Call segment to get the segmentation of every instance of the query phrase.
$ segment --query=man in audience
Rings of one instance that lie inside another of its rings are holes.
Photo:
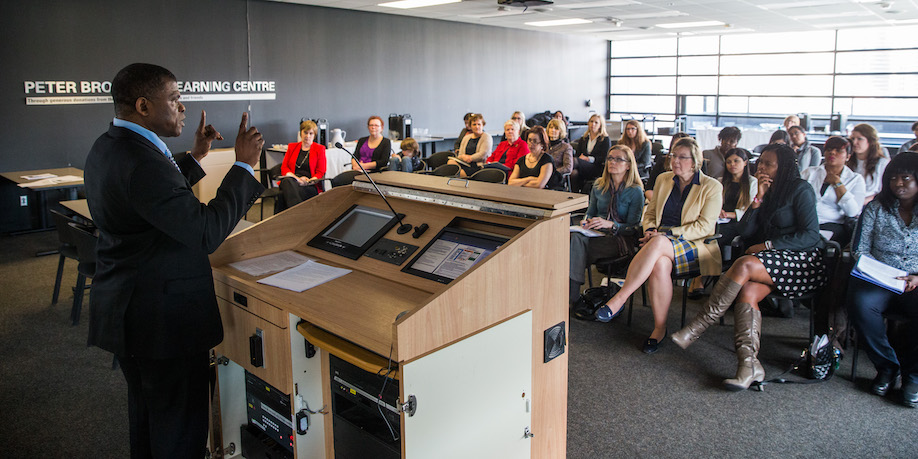
[[[896,154],[903,152],[909,151],[913,145],[918,144],[918,121],[912,124],[911,128],[916,138],[908,141],[903,144],[898,150]]]
[[[236,162],[227,173],[213,200],[203,205],[192,192],[192,185],[206,175],[199,162],[208,154],[212,141],[224,139],[200,114],[190,154],[174,157],[160,137],[176,137],[182,134],[185,116],[175,75],[161,66],[137,63],[123,68],[112,80],[111,91],[116,115],[107,131],[96,140],[85,162],[85,191],[93,219],[99,230],[96,271],[90,297],[91,312],[88,343],[114,353],[127,381],[131,452],[132,458],[204,458],[208,430],[210,369],[209,350],[224,339],[208,254],[214,252],[265,189],[254,177],[253,167],[259,160],[264,141],[257,128],[247,128],[248,114],[243,113],[235,143]]]
[[[784,119],[783,123],[785,131],[789,130],[793,126],[800,126],[800,118],[796,115],[789,115]]]
[[[725,171],[725,163],[724,154],[737,146],[738,143],[742,136],[740,129],[734,126],[729,126],[722,129],[718,135],[718,139],[721,143],[713,149],[703,151],[704,160],[706,168],[705,174],[718,180],[721,180]]]

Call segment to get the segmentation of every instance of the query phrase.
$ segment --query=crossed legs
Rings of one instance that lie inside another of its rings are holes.
[[[654,330],[650,338],[661,341],[666,331],[666,318],[672,298],[672,282],[671,273],[675,256],[671,241],[666,236],[658,236],[650,239],[637,253],[629,266],[624,284],[617,294],[606,303],[613,314],[617,314],[623,307],[628,298],[643,284],[647,282],[650,293],[650,297],[654,320]]]

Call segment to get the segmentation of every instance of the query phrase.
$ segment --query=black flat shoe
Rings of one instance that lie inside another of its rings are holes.
[[[653,354],[657,352],[662,341],[657,340],[652,338],[648,338],[644,343],[642,351],[646,354]],[[664,334],[664,338],[669,335],[668,328]]]
[[[873,394],[883,397],[887,394],[889,390],[894,384],[898,375],[898,372],[878,372],[872,383],[870,390]]]
[[[689,299],[696,300],[702,298],[704,294],[704,289],[702,288],[697,288],[699,289],[694,289],[690,291],[687,295],[688,300]]]
[[[902,389],[903,391],[903,405],[910,408],[914,408],[918,407],[918,383],[908,382],[903,385]]]

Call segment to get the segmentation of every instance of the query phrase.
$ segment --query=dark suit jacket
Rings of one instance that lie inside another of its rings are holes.
[[[86,194],[94,222],[100,230],[96,270],[91,291],[89,343],[119,355],[165,359],[208,350],[222,341],[223,333],[208,256],[219,246],[265,188],[241,167],[231,167],[214,199],[205,206],[192,193],[191,185],[204,177],[204,172],[190,155],[176,157],[182,173],[148,140],[126,128],[110,126],[109,130],[96,140],[86,160],[84,176]]]
[[[773,248],[799,251],[825,247],[825,242],[819,231],[819,224],[816,211],[815,193],[810,185],[803,179],[795,179],[786,196],[780,197],[781,203],[771,216],[761,214],[761,207],[757,209],[748,208],[738,225],[738,230],[746,247],[772,240]]]

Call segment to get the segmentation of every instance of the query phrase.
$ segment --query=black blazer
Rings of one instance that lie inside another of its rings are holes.
[[[584,136],[579,139],[577,143],[575,154],[578,155],[584,154],[595,158],[593,164],[594,172],[597,177],[601,176],[608,153],[611,147],[611,139],[607,136],[603,137],[596,142],[592,151],[588,151],[588,137]]]
[[[126,128],[110,126],[109,130],[95,141],[85,163],[85,189],[93,220],[100,231],[97,253],[97,266],[90,297],[89,343],[119,355],[164,359],[208,350],[223,340],[223,329],[216,301],[208,254],[217,248],[265,189],[249,172],[240,167],[231,167],[213,199],[205,206],[194,195],[191,188],[205,173],[189,154],[175,158],[182,173],[148,140]]]
[[[757,209],[749,208],[743,216],[737,227],[746,247],[765,242],[767,240],[772,241],[774,249],[783,249],[799,251],[825,247],[825,242],[819,231],[819,224],[816,213],[816,202],[812,187],[804,179],[794,179],[789,195],[782,198],[782,203],[769,218],[761,213],[761,206]]]
[[[372,161],[376,162],[376,168],[367,171],[370,172],[379,169],[388,165],[388,161],[391,154],[391,143],[389,139],[384,137],[378,146],[373,150],[371,160]],[[360,158],[359,152],[363,145],[368,142],[368,137],[363,137],[358,140],[357,145],[353,153],[358,158]]]

